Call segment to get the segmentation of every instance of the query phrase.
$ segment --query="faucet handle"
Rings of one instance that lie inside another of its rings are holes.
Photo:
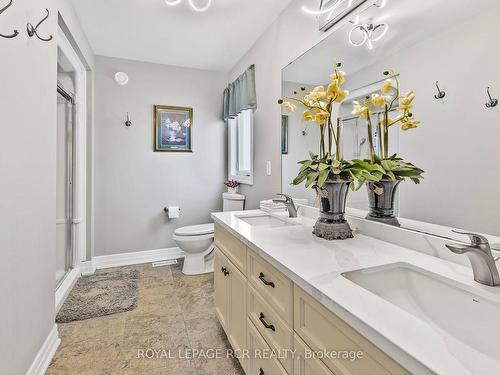
[[[452,232],[469,236],[470,239],[472,244],[477,246],[482,245],[489,245],[489,241],[488,240],[485,236],[475,233],[465,232],[454,230],[452,230]]]
[[[275,194],[284,198],[285,198],[286,203],[287,202],[293,202],[293,201],[292,197],[286,194],[281,193],[277,193]]]

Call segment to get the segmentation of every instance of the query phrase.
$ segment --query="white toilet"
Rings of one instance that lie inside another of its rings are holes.
[[[213,272],[214,266],[214,223],[208,224],[196,225],[179,228],[174,232],[173,238],[179,248],[184,251],[185,255],[182,272],[186,275],[195,275]],[[240,211],[244,209],[245,195],[237,194],[223,193],[223,211]]]

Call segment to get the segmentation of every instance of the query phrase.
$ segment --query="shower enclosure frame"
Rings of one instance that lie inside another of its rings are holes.
[[[87,69],[84,62],[80,57],[62,29],[58,26],[57,40],[58,48],[72,67],[75,74],[74,82],[75,86],[74,95],[74,143],[73,158],[74,162],[73,167],[73,198],[72,217],[71,221],[72,229],[73,252],[74,256],[72,263],[73,268],[68,272],[61,283],[57,286],[55,298],[56,312],[60,309],[65,299],[82,273],[86,273],[85,263],[87,256],[87,154],[87,86],[88,78]]]

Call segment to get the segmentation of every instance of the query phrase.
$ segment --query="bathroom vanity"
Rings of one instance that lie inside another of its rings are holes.
[[[499,331],[493,319],[500,309],[500,289],[479,285],[472,280],[470,267],[455,263],[361,234],[363,226],[376,224],[353,218],[351,223],[357,232],[355,239],[329,242],[314,237],[310,231],[315,218],[302,215],[292,220],[283,214],[267,214],[261,211],[216,213],[212,215],[215,222],[215,294],[216,314],[230,342],[247,374],[442,374],[500,374],[500,351],[494,343]],[[342,357],[347,350],[352,355],[362,353],[353,359]],[[258,358],[269,351],[276,355],[271,358]],[[298,209],[303,213],[314,209]]]

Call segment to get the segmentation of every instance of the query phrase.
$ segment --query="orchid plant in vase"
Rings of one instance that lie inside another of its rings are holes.
[[[420,122],[413,117],[412,109],[415,96],[413,91],[409,91],[404,95],[400,95],[400,85],[397,74],[392,71],[386,71],[382,74],[389,77],[384,81],[379,93],[374,93],[363,101],[353,101],[353,113],[361,118],[366,119],[368,131],[369,160],[353,160],[354,165],[353,169],[356,176],[357,189],[365,182],[368,190],[370,209],[367,218],[395,225],[399,225],[394,213],[394,201],[398,185],[407,178],[419,185],[424,171],[395,154],[389,156],[389,129],[394,126],[399,126],[402,131],[407,131],[418,127]],[[375,144],[372,118],[373,110],[382,110],[383,118],[377,124],[377,148]],[[390,114],[395,111],[397,115],[391,119]]]
[[[320,217],[314,227],[313,233],[320,237],[330,240],[352,238],[352,232],[345,218],[345,210],[346,196],[355,176],[354,163],[344,159],[340,150],[341,140],[341,122],[339,118],[333,118],[333,110],[335,105],[340,106],[349,93],[342,89],[346,74],[340,70],[341,64],[337,62],[333,73],[330,77],[330,83],[326,88],[320,85],[309,91],[302,87],[304,94],[301,98],[287,96],[277,102],[292,113],[297,109],[297,104],[305,108],[301,118],[305,121],[313,121],[319,128],[320,137],[319,142],[319,153],[310,152],[310,158],[299,162],[301,166],[298,176],[293,180],[292,185],[298,185],[305,182],[306,187],[313,187],[316,191],[320,200]]]

